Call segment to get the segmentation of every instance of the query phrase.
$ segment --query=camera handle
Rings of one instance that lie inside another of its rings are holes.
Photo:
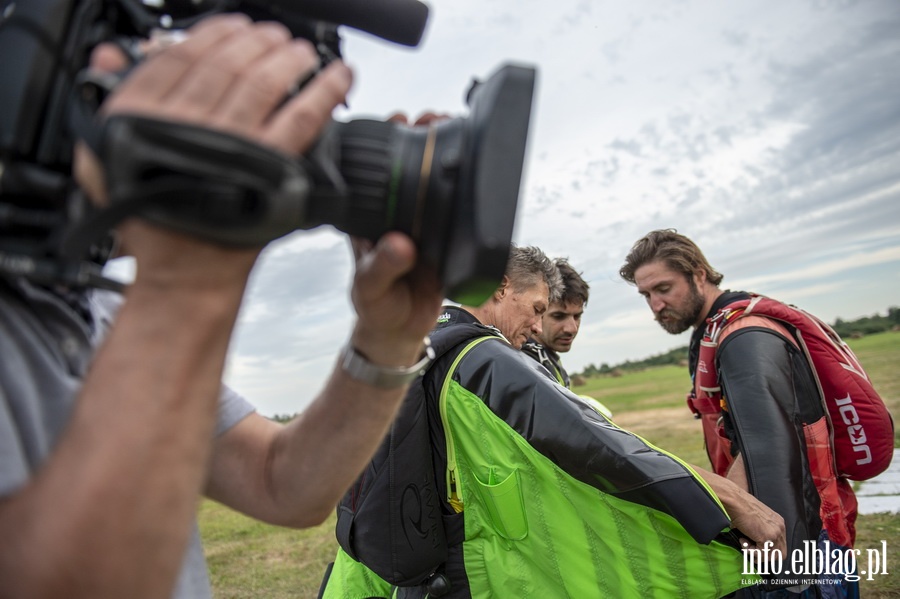
[[[302,227],[306,220],[306,203],[313,183],[304,161],[292,158],[240,137],[202,127],[129,115],[116,115],[107,120],[101,133],[100,156],[105,168],[109,204],[74,226],[65,237],[61,250],[62,256],[80,256],[97,239],[126,217],[136,215],[160,225],[222,245],[242,247],[260,246]]]

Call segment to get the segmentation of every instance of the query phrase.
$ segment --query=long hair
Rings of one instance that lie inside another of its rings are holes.
[[[657,261],[663,261],[671,270],[682,273],[689,280],[698,269],[704,271],[709,282],[718,287],[724,276],[713,268],[697,245],[687,237],[678,233],[675,229],[663,229],[650,232],[634,244],[619,272],[620,276],[630,283],[635,284],[635,271],[646,264]]]

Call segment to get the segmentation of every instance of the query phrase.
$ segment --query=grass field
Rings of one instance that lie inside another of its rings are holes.
[[[333,532],[334,518],[315,528],[297,531],[260,524],[211,501],[205,501],[201,504],[199,519],[216,598],[224,599],[265,598],[279,599],[315,597],[327,563],[332,560],[337,547]],[[691,417],[684,403],[688,382],[686,369],[671,366],[656,368],[615,378],[594,378],[574,391],[599,398],[613,411],[616,422],[653,443],[699,466],[707,466],[700,436],[699,422]],[[863,599],[887,599],[900,597],[900,571],[895,572],[900,560],[900,514],[874,514],[860,516],[858,520],[857,549],[880,548],[882,539],[887,542],[889,575],[860,581]],[[900,333],[883,333],[854,340],[850,342],[895,418],[900,412]],[[900,436],[895,432],[895,446],[900,447]]]

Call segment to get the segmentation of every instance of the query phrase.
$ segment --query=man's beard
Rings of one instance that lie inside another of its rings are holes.
[[[705,302],[696,285],[693,280],[689,280],[690,290],[690,295],[685,310],[682,312],[666,308],[656,315],[656,319],[662,328],[671,334],[679,334],[685,331],[698,322]],[[666,321],[659,320],[662,317],[667,317]]]

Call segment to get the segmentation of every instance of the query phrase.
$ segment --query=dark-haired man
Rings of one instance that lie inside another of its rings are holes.
[[[542,318],[541,331],[526,342],[522,349],[546,368],[558,382],[568,388],[571,384],[571,378],[561,363],[560,353],[569,352],[579,330],[583,313],[589,297],[589,285],[566,259],[559,258],[553,261],[562,279],[562,292],[559,298],[551,302],[550,306]]]

